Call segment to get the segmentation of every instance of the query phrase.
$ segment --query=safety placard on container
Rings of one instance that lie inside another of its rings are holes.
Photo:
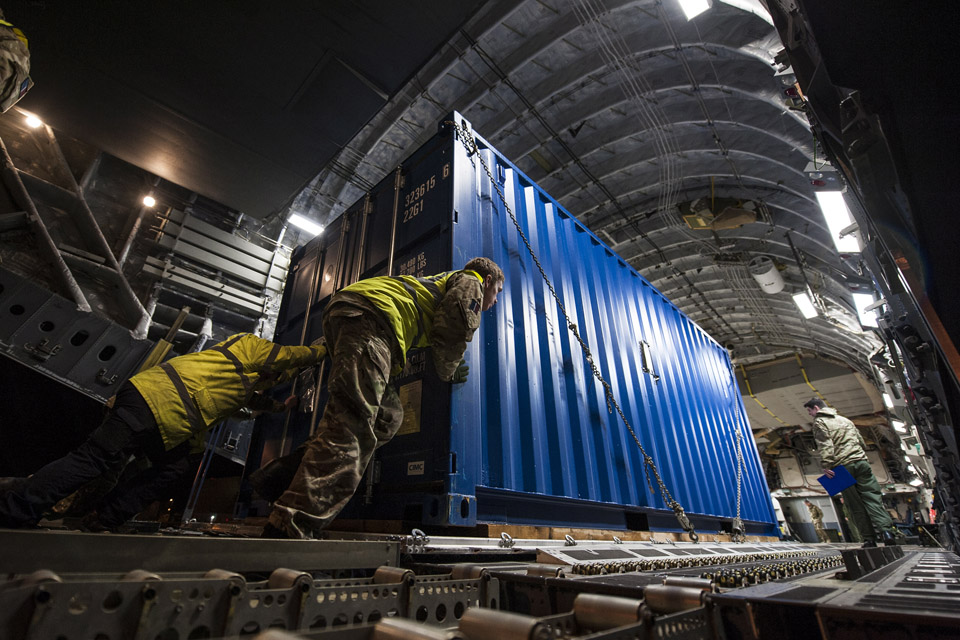
[[[403,421],[396,435],[398,436],[420,432],[420,419],[422,388],[422,380],[415,380],[403,385],[399,389],[399,395],[403,411]]]

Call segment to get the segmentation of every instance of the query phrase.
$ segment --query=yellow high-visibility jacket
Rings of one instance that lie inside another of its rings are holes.
[[[250,334],[238,334],[208,349],[174,358],[133,376],[130,380],[144,398],[155,418],[166,449],[170,449],[187,440],[202,434],[212,426],[243,408],[277,410],[277,406],[267,407],[257,401],[259,392],[291,378],[299,368],[315,364],[327,354],[323,346],[282,346]]]
[[[433,347],[434,365],[441,380],[449,380],[463,356],[466,346],[479,326],[483,292],[481,275],[471,270],[458,270],[425,277],[404,276],[383,276],[366,279],[343,288],[330,302],[344,301],[349,302],[354,295],[362,296],[380,311],[393,331],[404,359],[394,365],[394,376],[402,369],[408,350],[415,348]]]

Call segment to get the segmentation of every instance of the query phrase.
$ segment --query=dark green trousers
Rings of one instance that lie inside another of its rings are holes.
[[[868,463],[865,459],[843,464],[853,477],[857,480],[856,484],[842,491],[845,505],[849,508],[852,518],[864,541],[878,541],[881,537],[883,531],[892,529],[893,525],[891,518],[883,507],[881,489]]]

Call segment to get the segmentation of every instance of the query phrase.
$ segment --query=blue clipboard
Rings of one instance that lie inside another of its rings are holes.
[[[856,480],[843,465],[839,465],[832,469],[834,472],[834,478],[828,478],[825,474],[817,478],[818,481],[828,493],[831,496],[835,495],[848,488],[856,484]]]

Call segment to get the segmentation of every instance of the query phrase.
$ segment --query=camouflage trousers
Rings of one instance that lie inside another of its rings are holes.
[[[864,542],[871,541],[877,542],[881,537],[884,531],[893,530],[893,522],[883,506],[881,489],[876,478],[871,469],[868,460],[858,460],[843,464],[857,481],[854,485],[842,491],[845,505],[849,507],[852,518]]]
[[[820,542],[823,543],[829,542],[829,538],[825,530],[824,524],[822,519],[814,519],[813,523],[816,534]]]
[[[393,335],[377,318],[375,312],[352,305],[333,303],[324,314],[323,327],[332,363],[328,384],[329,398],[314,437],[306,443],[306,451],[292,482],[284,494],[275,502],[269,523],[285,530],[290,537],[304,538],[327,526],[345,506],[358,487],[375,450],[393,438],[402,421],[402,406],[396,390],[389,382],[391,369],[399,348]]]

